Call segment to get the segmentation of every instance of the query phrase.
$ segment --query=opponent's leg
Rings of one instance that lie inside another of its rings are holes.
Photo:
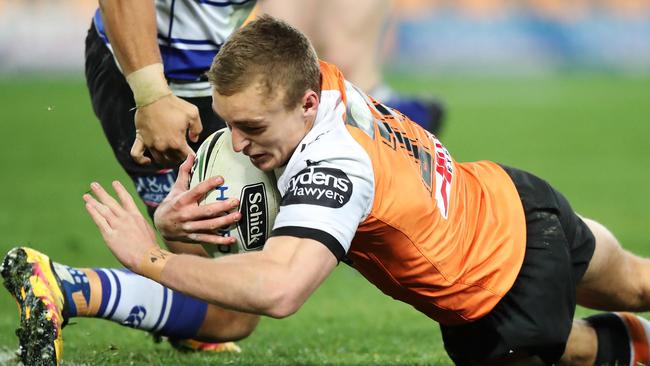
[[[358,0],[353,2],[345,0],[330,0],[321,4],[321,14],[318,18],[317,27],[318,51],[321,58],[338,66],[349,80],[389,107],[396,109],[432,133],[438,134],[444,118],[444,106],[434,98],[409,96],[397,92],[385,84],[383,77],[381,47],[386,36],[386,27],[394,6],[393,1],[387,0]]]
[[[224,310],[165,287],[156,282],[124,269],[93,268],[77,269],[53,263],[54,272],[61,284],[61,289],[65,298],[65,316],[70,317],[93,317],[104,318],[120,324],[176,339],[195,338],[213,342],[241,339],[249,334],[257,323],[257,316]]]
[[[259,2],[260,11],[283,20],[305,33],[315,47],[320,58],[334,64],[342,70],[346,77],[363,90],[369,91],[379,85],[382,80],[378,48],[379,48],[383,27],[390,8],[391,0],[359,0],[355,1],[337,0],[324,1],[312,0],[280,0]]]
[[[380,48],[387,19],[392,5],[390,0],[359,0],[355,1],[337,0],[321,2],[316,31],[318,35],[319,56],[323,59],[334,64],[341,69],[345,76],[363,90],[369,92],[382,83],[381,61]]]
[[[258,321],[257,316],[224,310],[167,288],[153,281],[123,269],[77,269],[54,263],[45,255],[29,248],[15,248],[8,253],[3,262],[1,270],[5,285],[19,305],[21,325],[17,332],[21,347],[21,357],[25,364],[58,365],[62,351],[61,329],[68,319],[74,317],[96,317],[111,320],[122,325],[144,330],[155,334],[169,337],[175,346],[188,349],[219,351],[239,351],[238,347],[232,343],[210,344],[198,344],[183,340],[194,338],[212,342],[220,342],[241,339],[253,331]]]
[[[286,22],[298,29],[308,37],[318,52],[320,52],[321,47],[320,43],[320,36],[317,30],[318,19],[321,14],[321,8],[323,1],[317,0],[274,0],[272,1],[261,1],[257,3],[260,13],[267,14]],[[319,57],[323,57],[319,53]]]
[[[286,21],[306,34],[313,44],[320,58],[339,67],[347,79],[384,104],[398,110],[429,131],[435,134],[439,133],[444,117],[444,106],[434,98],[406,96],[396,92],[384,83],[380,50],[386,33],[385,27],[393,6],[392,0],[365,0],[349,1],[345,0],[313,1],[282,0],[260,2],[261,11]]]

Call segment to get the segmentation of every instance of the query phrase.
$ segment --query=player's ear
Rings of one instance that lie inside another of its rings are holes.
[[[302,101],[302,106],[305,116],[312,115],[316,115],[319,103],[318,94],[312,90],[307,90],[303,96]]]

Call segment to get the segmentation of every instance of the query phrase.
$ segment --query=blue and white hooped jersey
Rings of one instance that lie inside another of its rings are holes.
[[[208,70],[214,57],[231,33],[242,26],[253,10],[256,4],[256,0],[155,0],[158,36],[158,40],[166,77],[170,80],[170,85],[174,91],[174,82],[188,91],[194,90],[196,92],[207,88],[209,96],[209,86],[203,75]],[[94,23],[101,37],[111,49],[105,30],[100,11],[98,9],[94,17]]]

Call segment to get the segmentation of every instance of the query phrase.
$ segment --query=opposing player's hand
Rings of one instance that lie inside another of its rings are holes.
[[[128,268],[137,273],[143,257],[152,248],[158,247],[155,234],[153,228],[140,212],[132,198],[120,182],[114,181],[113,186],[118,196],[119,202],[106,192],[102,186],[95,182],[91,184],[91,191],[95,197],[87,193],[82,197],[86,203],[85,208],[95,223],[108,247],[119,261]]]
[[[154,160],[164,166],[175,166],[193,152],[186,140],[186,136],[189,130],[189,137],[191,141],[196,142],[202,129],[202,125],[197,107],[173,95],[168,95],[148,105],[138,108],[135,114],[136,137],[131,150],[131,156],[137,163],[145,165],[151,163],[151,159],[145,156],[145,151],[149,150]]]
[[[232,237],[224,237],[218,234],[218,230],[229,226],[235,223],[241,218],[241,214],[236,210],[239,204],[239,199],[229,199],[200,206],[199,202],[211,191],[224,183],[223,177],[218,176],[207,179],[189,190],[190,171],[195,158],[194,155],[189,155],[185,161],[180,167],[177,179],[170,192],[157,209],[154,216],[154,222],[156,227],[165,239],[193,243],[204,243],[228,245],[234,244],[236,239]]]

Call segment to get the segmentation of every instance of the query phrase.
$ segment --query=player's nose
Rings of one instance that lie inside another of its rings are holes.
[[[233,128],[231,131],[233,150],[238,153],[242,152],[250,143],[238,130],[239,129]]]

